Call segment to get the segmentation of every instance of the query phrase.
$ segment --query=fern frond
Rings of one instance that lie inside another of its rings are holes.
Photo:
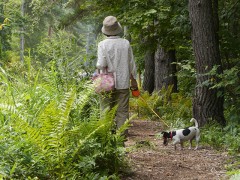
[[[62,146],[65,142],[64,141],[64,135],[66,132],[67,126],[66,128],[68,121],[69,123],[69,115],[75,99],[75,92],[74,90],[65,94],[60,106],[57,106],[57,103],[53,101],[49,104],[46,107],[41,113],[39,117],[38,116],[38,120],[42,125],[41,129],[42,133],[46,136],[46,142],[49,142],[49,146],[54,148]]]
[[[14,116],[9,124],[10,125],[12,125],[13,129],[21,134],[24,134],[29,142],[33,143],[34,144],[38,147],[37,149],[41,150],[45,148],[43,146],[42,148],[41,140],[44,138],[40,136],[42,135],[41,134],[39,130],[40,129],[34,128],[28,123],[26,118],[13,106],[4,104],[0,104],[0,109],[5,110],[8,114]]]
[[[0,104],[0,109],[4,112],[2,113],[6,113],[15,116],[13,117],[17,117],[23,120],[26,120],[24,116],[21,115],[21,113],[19,113],[16,107],[12,105],[6,104]]]
[[[87,103],[93,92],[93,85],[90,83],[85,83],[81,92],[79,92],[76,100],[76,104],[78,108],[78,110],[80,110],[81,111],[85,105]]]
[[[72,109],[73,105],[74,102],[76,98],[76,94],[75,90],[72,89],[70,92],[68,92],[65,94],[63,99],[59,107],[60,111],[60,117],[62,121],[65,121],[65,126],[68,121],[69,115]]]
[[[73,151],[73,155],[72,157],[73,161],[76,159],[79,154],[78,154],[82,147],[87,141],[88,140],[102,128],[106,125],[103,124],[97,128],[93,131],[88,134],[85,138],[78,141],[78,144],[74,152]]]
[[[81,134],[81,140],[78,141],[76,147],[76,149],[73,154],[73,159],[77,158],[78,155],[79,157],[79,153],[86,142],[90,139],[97,139],[101,141],[102,142],[106,142],[106,140],[114,125],[114,120],[116,109],[118,107],[114,107],[111,111],[106,111],[98,121],[98,119],[92,120],[86,123],[83,123],[79,130]]]

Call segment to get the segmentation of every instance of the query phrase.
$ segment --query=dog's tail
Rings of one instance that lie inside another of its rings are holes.
[[[198,127],[198,123],[196,119],[194,118],[193,118],[189,121],[192,122],[194,121],[195,123],[195,127],[199,128]]]

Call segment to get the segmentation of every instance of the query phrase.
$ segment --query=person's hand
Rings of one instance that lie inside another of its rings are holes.
[[[138,89],[138,84],[136,80],[133,76],[132,73],[130,77],[131,83],[131,87],[130,85],[131,89]]]
[[[136,80],[137,79],[132,78],[131,81],[131,88],[136,89],[138,88],[138,84]]]
[[[132,94],[132,96],[137,97],[139,97],[140,93],[140,91],[138,89],[138,85],[136,79],[132,78],[131,79],[131,87],[130,87]]]

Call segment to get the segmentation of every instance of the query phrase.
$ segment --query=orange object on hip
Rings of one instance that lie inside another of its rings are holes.
[[[138,88],[134,88],[132,87],[130,88],[132,92],[132,96],[137,97],[140,95],[140,92]]]

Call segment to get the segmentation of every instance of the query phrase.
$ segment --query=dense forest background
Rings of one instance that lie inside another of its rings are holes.
[[[166,121],[176,127],[188,124],[188,119],[193,116],[199,121],[200,125],[207,132],[202,141],[218,148],[223,148],[234,154],[239,152],[239,141],[236,137],[240,135],[240,101],[239,97],[240,93],[240,2],[236,0],[201,0],[197,1],[169,0],[119,0],[115,1],[101,0],[0,0],[0,74],[1,82],[0,117],[1,121],[0,138],[1,143],[0,154],[0,177],[18,179],[35,178],[78,179],[79,177],[89,179],[116,178],[120,168],[124,162],[121,134],[122,129],[116,134],[110,134],[114,110],[103,117],[99,117],[98,98],[94,93],[90,78],[95,70],[97,43],[105,37],[101,34],[102,20],[109,15],[116,16],[124,28],[122,36],[131,42],[138,69],[138,81],[142,96],[159,115]],[[131,108],[134,114],[136,112],[143,118],[157,119],[140,99],[131,99]]]

